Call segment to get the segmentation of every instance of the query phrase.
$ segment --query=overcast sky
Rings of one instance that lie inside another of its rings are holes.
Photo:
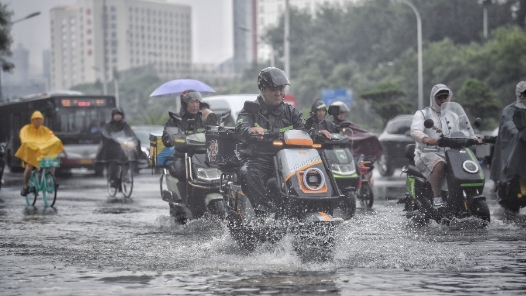
[[[193,49],[193,63],[219,63],[233,56],[232,25],[232,0],[167,0],[167,2],[185,4],[192,7]],[[14,12],[12,20],[20,19],[34,12],[40,11],[42,15],[14,24],[12,30],[13,42],[12,49],[18,46],[18,43],[22,43],[24,47],[30,50],[30,73],[40,73],[42,69],[42,51],[50,48],[50,27],[49,10],[55,6],[70,5],[75,5],[77,0],[1,0],[8,4],[8,8]]]

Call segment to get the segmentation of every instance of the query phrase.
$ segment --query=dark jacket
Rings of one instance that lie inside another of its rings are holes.
[[[195,131],[187,129],[189,128],[188,121],[190,118],[195,120],[196,133],[205,133],[205,126],[202,120],[202,112],[199,110],[197,114],[192,114],[186,111],[186,104],[182,104],[181,109],[179,116],[182,120],[178,120],[171,118],[166,122],[162,137],[163,144],[167,147],[171,147],[170,139],[170,135],[166,131],[166,127],[177,127],[186,134],[191,134]],[[177,148],[176,154],[184,154],[184,149]]]
[[[128,123],[123,119],[120,121],[116,121],[112,120],[105,124],[102,130],[102,138],[97,152],[96,159],[97,162],[105,162],[117,160],[123,162],[127,160],[136,160],[140,152],[140,142]],[[136,146],[135,152],[127,157],[116,139],[121,137],[133,138]]]
[[[242,109],[238,116],[236,127],[236,135],[240,141],[244,144],[240,152],[243,155],[253,156],[256,157],[253,153],[269,155],[276,154],[271,143],[262,143],[253,139],[250,135],[249,130],[253,127],[261,127],[267,130],[279,128],[281,132],[294,129],[304,130],[304,121],[301,113],[289,104],[282,103],[277,106],[269,107],[261,96],[257,96],[256,102],[260,105],[261,114],[255,113],[257,114],[250,113]]]
[[[515,102],[504,108],[500,123],[498,136],[495,144],[491,168],[490,178],[495,181],[503,183],[511,181],[516,175],[526,177],[526,109],[522,109],[518,108]]]
[[[317,118],[314,116],[307,119],[305,125],[305,130],[309,131],[314,130],[318,131],[322,130],[326,130],[331,133],[333,133],[337,132],[336,126],[335,126],[333,122],[329,121],[328,118],[327,118],[320,123],[318,122]]]

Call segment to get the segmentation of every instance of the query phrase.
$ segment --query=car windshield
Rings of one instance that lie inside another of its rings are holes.
[[[158,134],[162,134],[163,130],[163,126],[132,126],[132,128],[136,135],[143,145],[145,144],[148,145],[149,143],[149,134],[152,133]]]
[[[386,127],[386,132],[390,134],[398,134],[402,135],[409,131],[411,126],[412,121],[412,117],[403,117],[405,118],[396,119],[390,122],[389,123]]]

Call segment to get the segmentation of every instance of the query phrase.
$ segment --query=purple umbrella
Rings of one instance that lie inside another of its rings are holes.
[[[150,94],[150,97],[153,97],[169,95],[178,95],[186,90],[191,89],[198,91],[203,94],[210,93],[215,93],[215,90],[208,85],[198,80],[192,79],[179,79],[170,81],[164,83],[156,89]]]

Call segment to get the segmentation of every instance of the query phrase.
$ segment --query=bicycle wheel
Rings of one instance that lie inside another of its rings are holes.
[[[116,187],[112,187],[109,179],[107,175],[106,177],[107,183],[107,187],[108,193],[110,197],[114,197],[116,194],[118,190],[118,188]]]
[[[55,179],[53,175],[49,172],[45,172],[47,173],[44,176],[44,188],[42,189],[44,202],[47,207],[53,207],[55,203],[57,194],[57,189]]]
[[[372,208],[374,200],[373,191],[371,185],[368,183],[363,183],[361,189],[359,193],[359,198],[362,206],[366,206],[368,210],[369,209]]]
[[[29,192],[28,193],[25,197],[26,201],[26,204],[29,206],[34,206],[36,202],[37,196],[38,196],[37,192],[35,188],[35,178],[37,177],[35,174],[35,172],[32,172],[28,183]]]
[[[130,164],[125,164],[121,173],[121,186],[122,192],[125,198],[129,198],[131,196],[133,189],[133,169]]]

